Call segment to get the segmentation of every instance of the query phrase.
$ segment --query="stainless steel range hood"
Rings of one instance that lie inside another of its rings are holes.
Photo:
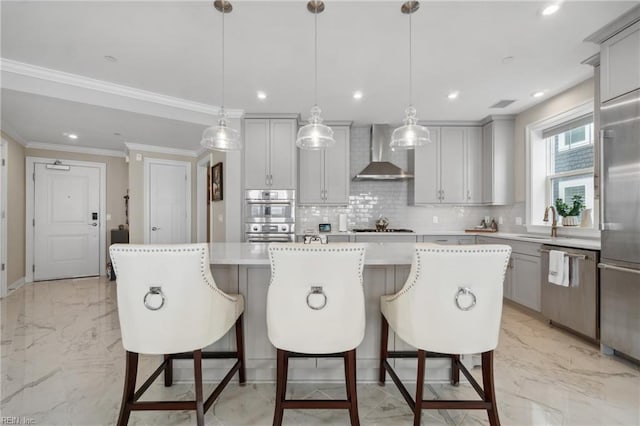
[[[391,138],[392,128],[386,124],[373,124],[371,128],[371,162],[358,174],[353,179],[353,181],[374,180],[401,180],[414,178],[414,176],[389,161],[391,157],[391,149],[389,145]]]

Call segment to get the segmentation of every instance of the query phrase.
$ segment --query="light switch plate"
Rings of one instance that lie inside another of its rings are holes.
[[[434,224],[438,224],[439,223],[439,219],[438,216],[433,216],[433,222]]]

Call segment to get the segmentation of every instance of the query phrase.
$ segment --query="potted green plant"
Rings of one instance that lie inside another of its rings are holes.
[[[555,202],[555,206],[558,214],[562,217],[562,226],[575,226],[579,225],[578,217],[582,211],[585,207],[582,195],[577,194],[572,196],[572,205],[570,206],[564,202],[561,198],[557,198]]]

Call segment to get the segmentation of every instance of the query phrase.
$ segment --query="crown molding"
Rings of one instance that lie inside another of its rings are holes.
[[[492,114],[480,120],[480,124],[483,126],[493,121],[500,120],[514,120],[516,116],[516,114]]]
[[[219,114],[219,107],[134,88],[127,86],[77,75],[4,58],[0,58],[0,66],[3,76],[3,87],[14,90],[20,91],[112,108],[127,110],[149,115],[154,115],[202,124],[211,123]],[[148,105],[160,106],[175,110],[194,114],[194,116],[155,110]],[[240,118],[244,115],[244,111],[240,109],[225,109],[229,118]],[[127,104],[126,100],[133,100],[140,101],[143,105],[132,106]],[[68,93],[72,88],[83,89],[83,93]],[[51,83],[50,87],[44,86],[43,82]],[[106,94],[110,98],[103,98]]]
[[[582,61],[581,64],[590,65],[594,67],[600,66],[600,54],[599,52]]]
[[[1,131],[3,135],[5,135],[10,138],[21,146],[26,147],[28,141],[23,138],[14,128],[7,123],[3,121],[0,131]]]
[[[122,151],[114,150],[79,146],[59,144],[47,143],[31,141],[24,146],[28,149],[37,149],[67,152],[78,153],[92,155],[108,156],[113,157],[124,158],[126,154]]]
[[[132,151],[138,151],[149,152],[190,157],[196,158],[198,155],[198,151],[187,150],[181,149],[142,144],[135,143],[125,142],[125,145],[127,149],[127,152]]]
[[[594,33],[584,39],[584,41],[600,44],[620,32],[639,21],[640,21],[640,5],[637,5],[628,11]]]

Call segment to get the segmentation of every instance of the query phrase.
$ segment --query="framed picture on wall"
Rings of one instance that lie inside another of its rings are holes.
[[[220,162],[212,166],[211,179],[211,192],[213,201],[218,201],[223,200],[223,164],[224,163]]]

